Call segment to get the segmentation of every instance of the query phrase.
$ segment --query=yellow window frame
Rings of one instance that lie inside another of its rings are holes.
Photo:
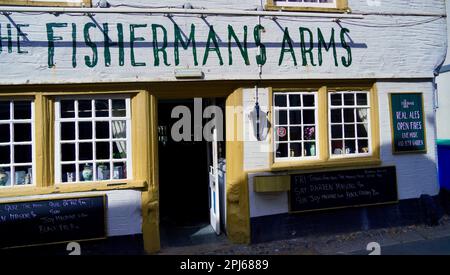
[[[267,0],[265,7],[266,10],[288,11],[295,11],[316,12],[337,12],[341,13],[350,12],[350,10],[348,4],[348,0],[336,0],[336,7],[334,8],[308,7],[300,6],[296,7],[290,6],[286,6],[276,5],[274,0]]]
[[[24,0],[0,0],[0,6],[10,6],[8,5],[17,6],[41,6],[62,7],[91,7],[92,5],[92,1],[90,0],[82,0],[81,3],[75,3],[67,2],[63,0],[57,1],[59,2],[46,1]]]
[[[0,97],[8,99],[15,99],[26,98],[34,100],[35,110],[35,136],[33,137],[35,146],[35,158],[36,175],[34,175],[35,181],[35,185],[25,186],[15,186],[0,188],[0,198],[7,197],[79,192],[100,191],[128,189],[134,189],[145,190],[148,186],[150,179],[151,160],[149,158],[147,149],[149,149],[151,140],[148,123],[144,124],[141,121],[149,121],[148,117],[151,111],[148,101],[142,99],[147,97],[147,91],[112,90],[114,91],[74,92],[33,92],[1,93]],[[55,97],[87,95],[100,95],[125,94],[130,95],[131,100],[132,148],[131,147],[133,167],[132,174],[132,179],[116,180],[97,182],[66,184],[55,184],[54,141],[54,126],[55,120],[54,113]]]
[[[318,95],[318,129],[319,135],[316,139],[318,149],[318,158],[313,160],[302,160],[275,162],[274,152],[269,152],[270,170],[275,171],[306,169],[317,169],[339,167],[381,165],[380,152],[380,139],[379,118],[378,93],[375,84],[368,86],[322,86],[310,87],[288,88],[269,88],[269,108],[273,111],[273,93],[278,92],[309,91],[316,91]],[[351,156],[343,158],[332,158],[330,154],[329,142],[329,138],[328,99],[329,93],[338,91],[368,91],[370,96],[370,111],[371,119],[370,123],[371,131],[371,140],[372,154],[369,156]],[[274,145],[273,129],[269,132],[269,138],[272,149]],[[269,119],[272,123],[272,112],[269,113]]]

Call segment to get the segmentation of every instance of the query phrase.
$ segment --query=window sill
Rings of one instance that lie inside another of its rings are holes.
[[[351,11],[347,8],[330,8],[310,7],[298,7],[284,6],[270,5],[266,5],[264,10],[273,11],[281,11],[302,12],[314,12],[335,13],[347,13]]]
[[[91,0],[83,0],[82,3],[73,3],[61,1],[59,2],[35,1],[25,0],[19,1],[21,0],[3,0],[5,1],[0,1],[0,6],[25,6],[56,7],[92,7],[92,5]]]
[[[277,171],[300,170],[312,170],[334,168],[343,168],[365,166],[377,166],[382,164],[382,162],[379,158],[373,157],[361,157],[357,158],[352,158],[342,159],[344,158],[336,159],[323,160],[305,161],[301,162],[297,161],[295,162],[283,162],[273,163],[270,171]]]
[[[111,182],[95,182],[83,184],[84,183],[70,184],[60,184],[50,187],[24,186],[0,189],[0,198],[5,197],[16,197],[20,196],[41,195],[59,194],[81,192],[108,191],[114,190],[135,189],[142,190],[147,188],[147,183],[144,181],[113,181]]]

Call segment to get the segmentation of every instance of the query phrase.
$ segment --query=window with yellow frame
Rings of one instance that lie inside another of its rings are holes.
[[[379,133],[377,93],[375,87],[359,88],[355,87],[343,88],[322,87],[315,89],[273,89],[271,98],[272,106],[272,137],[273,151],[271,155],[273,168],[293,168],[306,165],[337,165],[355,162],[363,164],[369,164],[379,162]]]
[[[0,0],[0,5],[4,5],[25,6],[50,6],[71,7],[91,7],[91,0]]]
[[[266,9],[270,10],[274,10],[311,11],[336,12],[345,12],[349,11],[348,4],[348,0],[267,0]]]

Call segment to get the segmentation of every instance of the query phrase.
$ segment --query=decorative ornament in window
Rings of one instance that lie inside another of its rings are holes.
[[[318,155],[317,150],[317,142],[318,138],[317,131],[317,92],[276,92],[273,100],[274,104],[274,144],[275,160],[278,161],[314,158]]]
[[[0,187],[10,187],[28,185],[34,184],[33,171],[34,173],[34,143],[34,119],[33,115],[34,103],[30,100],[4,101],[3,99],[0,103]]]
[[[76,99],[64,98],[56,102],[56,125],[55,129],[56,141],[56,182],[59,183],[103,181],[129,179],[131,174],[131,130],[130,99],[122,97],[112,98]]]
[[[329,129],[331,138],[330,141],[330,150],[332,157],[361,156],[367,156],[371,155],[370,128],[370,111],[369,92],[333,92],[329,94]]]

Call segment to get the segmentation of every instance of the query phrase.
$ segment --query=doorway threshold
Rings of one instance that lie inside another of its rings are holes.
[[[161,239],[161,246],[164,251],[164,248],[179,247],[194,246],[208,244],[215,244],[229,241],[225,235],[226,234],[217,235],[216,233],[209,223],[210,222],[205,222],[192,225],[178,226],[170,225],[166,225],[162,224],[160,233]]]

